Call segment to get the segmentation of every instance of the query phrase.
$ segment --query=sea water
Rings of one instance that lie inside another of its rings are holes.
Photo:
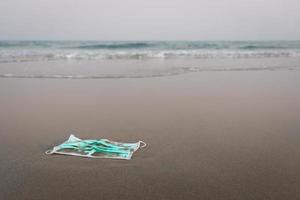
[[[264,70],[300,70],[300,41],[0,41],[0,78],[112,78],[139,78],[176,75],[187,73],[206,71],[241,71]]]

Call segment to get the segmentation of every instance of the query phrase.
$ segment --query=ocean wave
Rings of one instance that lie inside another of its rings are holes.
[[[130,49],[135,48],[142,49],[140,48],[151,49],[171,50],[175,50],[182,49],[180,50],[203,49],[241,49],[239,50],[248,49],[300,49],[300,41],[38,41],[32,40],[34,41],[0,41],[0,48],[8,48],[12,47],[17,48],[17,47],[24,48],[45,48],[68,49]]]
[[[0,48],[47,48],[57,46],[61,45],[58,43],[60,42],[46,41],[0,41]]]
[[[262,49],[288,49],[288,47],[277,45],[247,45],[243,46],[243,45],[237,48],[242,49],[249,50]]]
[[[130,49],[145,48],[153,46],[149,43],[141,42],[129,42],[127,43],[115,43],[101,44],[97,44],[83,45],[75,47],[73,48],[84,49]]]
[[[227,58],[232,58],[236,59],[243,58],[262,58],[285,57],[300,57],[300,41],[264,41],[260,42],[250,41],[166,41],[107,41],[103,42],[99,41],[0,41],[0,63],[19,62],[41,61],[64,60],[88,60],[111,59],[162,59],[183,58],[204,59]]]

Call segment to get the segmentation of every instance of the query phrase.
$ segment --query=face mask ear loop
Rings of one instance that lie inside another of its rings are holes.
[[[147,146],[148,145],[144,142],[142,141],[138,141],[140,142],[140,148],[143,148]]]
[[[55,151],[50,149],[46,151],[45,154],[49,154],[47,155],[52,154],[55,153],[53,152]]]
[[[52,150],[50,149],[45,152],[45,154],[53,154],[61,148],[59,146],[55,146]]]
[[[55,153],[56,149],[54,147],[53,149],[49,149],[44,153],[47,154],[49,154],[47,155]]]

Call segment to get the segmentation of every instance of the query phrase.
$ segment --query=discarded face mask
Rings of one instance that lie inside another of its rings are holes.
[[[146,143],[142,141],[135,143],[123,143],[111,141],[106,139],[90,140],[83,140],[74,136],[75,135],[71,134],[68,140],[61,144],[57,146],[53,147],[53,149],[48,150],[44,153],[49,154],[58,154],[78,156],[84,157],[97,158],[103,158],[124,159],[128,160],[131,159],[133,153],[141,147],[142,148],[146,146]]]

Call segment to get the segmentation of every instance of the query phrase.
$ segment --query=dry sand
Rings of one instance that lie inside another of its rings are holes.
[[[231,200],[235,199],[244,200],[295,200],[300,198],[300,71],[252,71],[250,72],[203,72],[169,77],[138,79],[74,80],[24,79],[0,79],[0,199],[107,199],[111,200],[142,199],[167,199],[190,200],[194,199]],[[107,138],[118,141],[131,142],[143,140],[148,143],[147,148],[137,151],[130,161],[104,159],[91,159],[68,156],[43,154],[47,149],[66,140],[71,132],[82,138]]]

